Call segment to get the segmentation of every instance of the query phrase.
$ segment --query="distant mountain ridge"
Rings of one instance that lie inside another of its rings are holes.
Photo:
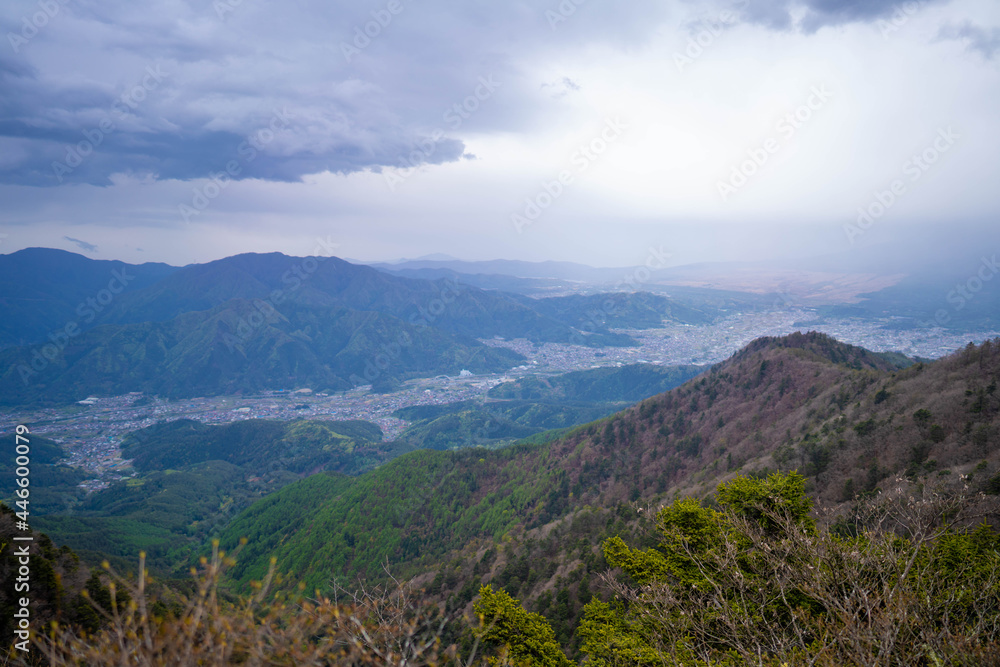
[[[0,310],[5,315],[0,320],[0,348],[30,344],[49,340],[50,335],[61,335],[71,323],[82,331],[99,324],[101,312],[122,295],[151,286],[179,269],[159,262],[135,265],[117,261],[93,260],[71,252],[42,248],[29,248],[6,255],[0,255]]]
[[[66,263],[73,268],[35,286],[40,311],[51,310],[33,330],[38,339],[33,344],[0,349],[0,405],[67,403],[90,395],[140,391],[175,397],[240,393],[296,386],[340,390],[367,383],[382,391],[409,377],[457,372],[463,368],[476,372],[502,372],[524,359],[512,351],[484,346],[478,339],[498,337],[594,346],[635,344],[630,337],[608,331],[610,326],[649,325],[672,315],[702,321],[712,314],[685,308],[661,297],[637,294],[610,295],[615,311],[600,317],[574,312],[588,305],[573,298],[536,300],[450,281],[403,278],[331,257],[294,258],[277,253],[239,255],[203,264],[176,267],[103,263],[60,251],[37,249],[0,256],[0,276],[6,276],[11,294],[30,293],[31,273],[17,267]],[[98,301],[82,326],[68,305],[108,270],[124,270],[136,289],[98,289]],[[79,274],[89,276],[71,289],[59,281]]]

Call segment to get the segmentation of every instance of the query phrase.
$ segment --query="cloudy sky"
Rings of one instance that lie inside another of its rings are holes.
[[[947,230],[977,245],[995,245],[1000,165],[1000,5],[993,0],[738,0],[732,1],[440,0],[148,0],[6,0],[0,14],[0,253],[31,246],[62,247],[91,257],[186,264],[252,250],[308,255],[322,238],[344,257],[375,261],[442,253],[465,259],[560,259],[611,267],[642,263],[650,246],[670,248],[676,262],[769,258],[892,244],[917,230]]]

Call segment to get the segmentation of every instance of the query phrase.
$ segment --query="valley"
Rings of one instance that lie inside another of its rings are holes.
[[[797,330],[815,330],[876,352],[900,352],[912,357],[937,358],[954,351],[971,341],[978,342],[997,336],[1000,332],[962,333],[927,329],[906,330],[886,328],[887,321],[852,319],[827,319],[817,323],[815,312],[809,309],[782,310],[731,314],[707,325],[668,324],[657,329],[615,329],[611,331],[633,337],[640,345],[632,347],[591,347],[548,342],[533,342],[524,338],[480,340],[487,346],[508,348],[528,360],[504,373],[475,374],[468,377],[440,376],[407,380],[395,391],[377,394],[364,385],[329,394],[296,387],[247,395],[201,397],[171,400],[134,394],[92,397],[92,404],[36,409],[0,409],[0,431],[9,431],[18,423],[31,423],[33,431],[60,442],[68,456],[64,463],[91,475],[80,486],[90,493],[135,473],[121,455],[120,443],[127,434],[160,422],[190,418],[207,424],[226,424],[248,419],[365,420],[380,426],[386,441],[393,441],[409,424],[393,414],[400,409],[423,405],[444,405],[465,401],[486,402],[488,390],[504,382],[532,375],[549,375],[625,364],[646,363],[668,366],[691,364],[708,366],[725,360],[757,337],[785,335]],[[80,396],[80,401],[90,403],[87,396]]]

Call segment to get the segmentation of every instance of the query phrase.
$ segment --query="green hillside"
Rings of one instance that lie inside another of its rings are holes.
[[[647,329],[663,327],[664,322],[690,324],[706,324],[712,321],[716,314],[713,308],[705,307],[700,309],[685,305],[667,297],[646,292],[611,292],[588,295],[574,295],[536,299],[533,306],[538,311],[580,329],[594,327]]]
[[[261,577],[271,554],[291,578],[322,589],[333,579],[380,578],[386,560],[397,577],[428,573],[418,580],[454,605],[468,604],[481,583],[498,582],[524,599],[527,606],[554,615],[553,626],[566,647],[580,646],[575,628],[592,585],[607,564],[597,545],[616,534],[641,547],[646,544],[645,509],[680,495],[710,497],[718,484],[738,474],[762,475],[775,470],[799,470],[816,502],[834,505],[875,491],[899,474],[930,483],[939,478],[966,473],[978,488],[993,489],[1000,464],[997,381],[1000,371],[1000,343],[972,347],[938,361],[899,370],[878,356],[818,334],[796,334],[782,339],[761,339],[697,379],[610,417],[578,428],[547,444],[446,452],[414,452],[356,479],[333,482],[314,478],[294,484],[249,508],[226,528],[222,542],[231,546],[242,536],[250,537],[249,551],[233,573],[239,581]],[[274,534],[292,498],[313,493],[317,498]]]
[[[290,421],[249,420],[223,425],[207,425],[191,420],[179,420],[152,426],[129,435],[122,444],[123,456],[131,459],[138,474],[85,497],[81,492],[68,512],[45,512],[43,507],[35,507],[35,523],[59,542],[69,545],[92,563],[108,558],[124,567],[141,550],[147,552],[150,565],[160,573],[186,567],[190,554],[250,504],[309,474],[326,471],[359,475],[410,449],[399,443],[383,443],[381,429],[372,422]]]
[[[316,469],[331,470],[351,474],[370,468],[385,459],[391,449],[382,444],[383,434],[378,425],[361,421],[292,421],[246,420],[223,425],[207,425],[197,421],[183,419],[155,425],[129,435],[122,442],[122,458],[131,459],[135,468],[143,472],[176,468],[212,460],[225,461],[261,474],[276,470],[285,470],[300,474]]]
[[[91,476],[84,470],[66,465],[62,462],[66,455],[60,444],[42,436],[31,435],[29,439],[32,483],[31,498],[32,514],[48,514],[70,510],[86,495],[78,485]],[[15,435],[11,433],[0,437],[0,444],[4,452],[0,459],[0,500],[12,508],[16,499],[14,493],[17,488],[15,472],[16,466]]]
[[[340,390],[389,376],[403,378],[455,373],[464,368],[479,373],[504,371],[524,358],[510,350],[487,347],[475,341],[460,342],[438,329],[414,326],[389,315],[343,309],[317,309],[287,306],[280,313],[261,301],[233,300],[207,311],[185,313],[165,322],[101,326],[70,340],[63,353],[34,371],[31,361],[41,346],[0,350],[3,374],[0,378],[0,405],[67,403],[94,394],[111,396],[134,390],[169,398],[242,393],[302,386]]]

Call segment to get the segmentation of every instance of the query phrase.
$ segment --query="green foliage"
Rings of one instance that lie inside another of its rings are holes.
[[[14,631],[18,622],[14,615],[20,608],[19,598],[26,597],[30,599],[31,626],[35,634],[42,634],[51,622],[84,624],[96,630],[102,620],[95,616],[91,607],[79,596],[86,589],[87,569],[81,565],[78,555],[65,545],[57,547],[47,535],[35,531],[31,533],[33,542],[14,542],[15,537],[25,537],[24,530],[18,529],[15,510],[0,502],[0,580],[5,584],[0,587],[0,632],[5,638],[5,647],[9,647],[15,639]],[[29,561],[30,575],[24,578],[21,572],[22,562],[18,546],[30,545]],[[28,584],[29,588],[15,589],[15,583]],[[29,660],[30,664],[40,664]]]
[[[206,425],[187,419],[152,426],[127,436],[122,451],[143,474],[118,482],[77,501],[70,514],[38,516],[37,525],[71,546],[92,563],[108,558],[122,567],[140,551],[147,552],[149,565],[158,573],[187,568],[193,552],[254,501],[301,478],[303,474],[319,470],[355,474],[372,468],[406,448],[382,442],[378,425],[360,421],[333,422],[248,420],[221,426]]]
[[[123,457],[132,459],[135,467],[142,471],[157,471],[173,469],[213,460],[224,461],[239,466],[259,475],[274,471],[285,470],[298,474],[314,470],[332,470],[348,474],[356,474],[389,458],[394,447],[380,443],[383,435],[378,425],[361,421],[297,421],[245,420],[223,425],[207,425],[194,420],[182,419],[152,426],[128,435],[122,443]]]
[[[329,588],[331,571],[348,580],[358,577],[384,578],[383,563],[388,559],[409,573],[437,564],[439,557],[476,539],[498,539],[533,511],[552,486],[549,475],[532,475],[520,465],[519,457],[529,450],[520,445],[493,451],[477,449],[442,452],[423,450],[402,456],[361,477],[334,483],[316,476],[291,485],[251,506],[227,527],[222,536],[223,547],[233,548],[241,537],[253,538],[242,561],[232,570],[238,580],[261,579],[273,550],[281,572],[292,572],[312,590]],[[345,534],[355,539],[355,547],[348,546]]]
[[[805,493],[805,478],[794,471],[786,474],[774,473],[761,480],[740,476],[720,486],[717,492],[717,501],[723,511],[755,521],[767,530],[774,531],[778,529],[778,518],[787,518],[794,524],[811,532],[815,532],[815,522],[809,515],[814,502]]]
[[[630,621],[627,609],[620,603],[611,604],[595,599],[586,605],[578,632],[583,641],[582,648],[587,655],[587,664],[597,667],[610,667],[624,665],[648,666],[652,667],[666,664],[663,655],[649,644],[641,628]]]
[[[855,424],[853,428],[857,435],[863,437],[869,435],[875,431],[876,425],[874,417],[869,419]]]
[[[90,476],[85,470],[58,463],[65,457],[65,453],[59,444],[41,436],[33,435],[29,438],[31,469],[31,515],[36,516],[50,514],[71,509],[85,496],[79,484]],[[0,438],[0,446],[3,450],[0,460],[0,500],[12,507],[17,499],[14,494],[17,489],[15,471],[15,434],[8,434]]]
[[[501,589],[495,592],[488,584],[480,589],[479,596],[474,605],[474,611],[481,619],[481,626],[477,633],[485,646],[495,654],[490,659],[490,665],[509,664],[528,667],[567,667],[573,664],[568,660],[557,642],[551,626],[541,615],[527,612],[518,601]]]
[[[946,436],[946,433],[943,427],[937,424],[932,424],[929,428],[928,434],[930,438],[933,442],[938,443],[943,442]]]
[[[712,586],[701,561],[706,553],[719,547],[724,539],[733,535],[732,520],[738,518],[754,521],[769,532],[777,531],[780,519],[785,518],[809,531],[815,531],[814,520],[808,515],[813,503],[804,493],[804,478],[795,473],[774,473],[762,480],[742,476],[720,486],[717,493],[717,501],[721,511],[703,507],[694,498],[681,499],[662,509],[657,515],[656,524],[662,538],[657,546],[647,550],[631,549],[618,537],[607,540],[604,545],[605,557],[610,565],[621,568],[640,586],[672,577],[684,585],[702,588]]]
[[[986,664],[997,658],[1000,616],[1000,534],[985,524],[971,531],[948,529],[950,523],[979,514],[970,498],[927,495],[916,501],[904,491],[866,510],[852,532],[840,530],[838,537],[815,526],[801,475],[775,473],[763,479],[741,477],[718,487],[718,510],[702,507],[694,500],[677,500],[657,515],[660,538],[654,549],[634,550],[618,537],[603,544],[608,563],[623,570],[631,578],[614,585],[615,601],[593,600],[586,606],[579,632],[590,665],[877,664],[922,664],[930,656],[939,656],[947,664]],[[863,526],[884,524],[887,516],[908,526],[911,539]]]
[[[540,432],[541,428],[521,425],[502,416],[496,417],[490,409],[471,406],[467,403],[458,403],[451,406],[418,406],[397,411],[397,416],[404,419],[417,419],[398,436],[397,440],[414,448],[425,448],[441,450],[473,446],[485,446],[508,442]],[[420,409],[429,407],[441,408],[437,410]],[[447,409],[453,406],[453,412]]]

